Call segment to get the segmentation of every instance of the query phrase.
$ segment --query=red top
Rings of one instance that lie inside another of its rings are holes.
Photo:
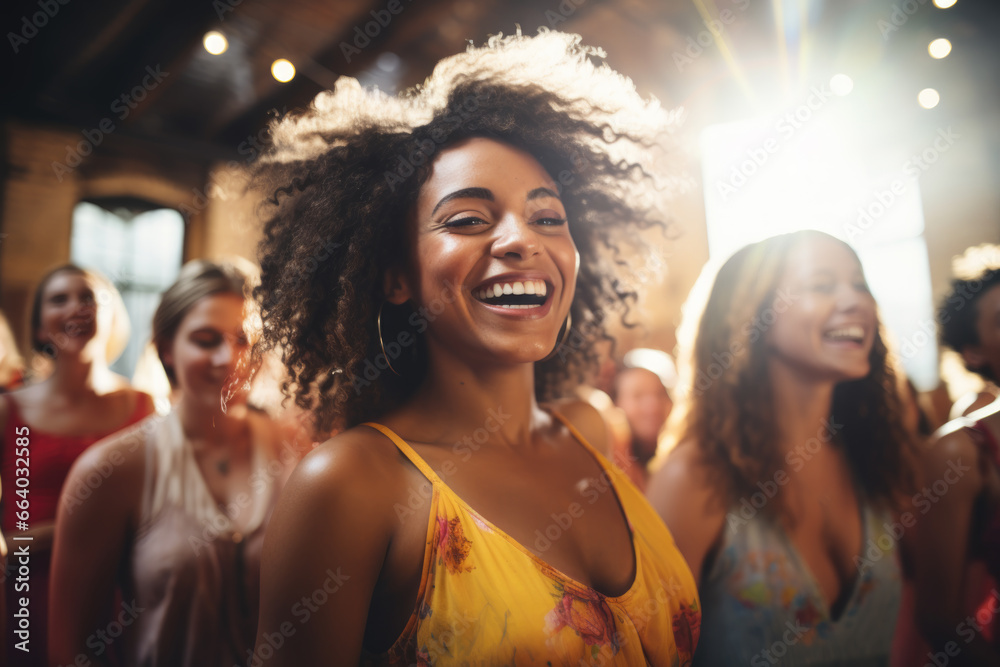
[[[7,400],[8,417],[3,437],[2,461],[0,461],[0,477],[3,481],[4,504],[1,529],[6,533],[15,531],[17,505],[14,501],[17,487],[17,438],[28,438],[28,484],[31,524],[54,520],[60,492],[72,465],[82,452],[98,441],[118,431],[139,421],[153,412],[152,398],[139,392],[134,411],[123,424],[109,431],[83,436],[71,436],[48,433],[24,423],[15,400]],[[28,435],[24,436],[24,426],[28,426]],[[17,429],[21,429],[21,435],[17,435]]]
[[[987,514],[983,517],[981,533],[973,539],[978,553],[985,563],[987,569],[995,582],[1000,582],[1000,508],[987,508]],[[974,439],[981,451],[979,461],[982,474],[986,476],[990,465],[1000,466],[1000,445],[988,427],[983,422],[976,422],[969,427]],[[994,614],[997,602],[994,598],[997,594],[995,588],[989,587],[983,594],[982,601],[976,614],[977,620],[987,626],[983,631],[984,637],[996,642],[1000,633],[1000,615]]]

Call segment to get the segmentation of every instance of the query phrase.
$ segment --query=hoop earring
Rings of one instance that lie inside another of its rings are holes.
[[[547,361],[554,357],[558,351],[565,342],[568,337],[572,324],[572,316],[570,311],[567,315],[566,321],[564,323],[563,332],[554,348],[546,357],[541,360],[542,362]]]
[[[389,358],[389,356],[386,352],[381,330],[381,322],[382,310],[386,302],[384,299],[379,308],[377,318],[377,331],[381,350],[389,368],[393,373],[399,377],[403,377],[393,367]]]

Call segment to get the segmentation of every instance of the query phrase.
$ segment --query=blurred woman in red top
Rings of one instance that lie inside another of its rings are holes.
[[[109,351],[109,340],[126,315],[117,291],[108,281],[94,272],[70,265],[55,268],[42,279],[33,297],[30,325],[33,350],[51,359],[52,373],[47,379],[0,396],[0,475],[4,482],[2,529],[8,538],[31,537],[30,548],[28,590],[14,591],[15,578],[7,576],[7,611],[16,612],[18,598],[28,596],[31,630],[27,653],[14,647],[20,640],[14,633],[14,624],[8,623],[6,646],[10,665],[45,665],[45,657],[49,567],[56,507],[62,485],[75,459],[88,447],[104,437],[134,423],[153,412],[152,398],[131,388],[127,380],[109,369],[110,356],[124,348]],[[18,555],[11,553],[8,566],[21,566]]]

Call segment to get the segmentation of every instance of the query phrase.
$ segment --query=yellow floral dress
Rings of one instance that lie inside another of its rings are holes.
[[[603,480],[613,489],[629,523],[637,567],[634,582],[624,594],[610,598],[554,569],[470,507],[450,489],[407,443],[382,424],[367,424],[385,434],[432,484],[432,503],[417,605],[399,638],[385,654],[364,656],[362,663],[370,666],[453,665],[581,666],[586,665],[673,666],[690,665],[699,634],[701,613],[695,581],[664,523],[626,476],[597,453],[564,418],[553,413],[595,458],[604,470]]]

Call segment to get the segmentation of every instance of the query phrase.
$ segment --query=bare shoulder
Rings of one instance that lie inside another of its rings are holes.
[[[106,437],[87,449],[77,461],[89,465],[108,459],[115,459],[117,467],[128,463],[133,465],[145,462],[145,445],[149,437],[159,426],[164,419],[156,415],[151,415]]]
[[[303,503],[322,512],[335,511],[345,503],[356,508],[363,505],[370,518],[376,518],[383,509],[388,520],[392,521],[392,505],[398,485],[392,483],[405,472],[397,449],[384,435],[368,427],[357,426],[339,434],[310,451],[299,463],[282,492],[283,496],[293,496],[290,502]]]
[[[86,449],[74,463],[63,489],[63,502],[68,504],[70,509],[85,502],[111,503],[137,508],[145,478],[146,452],[145,442],[163,418],[150,416],[131,426],[117,432]]]
[[[678,444],[666,455],[665,459],[652,475],[646,495],[655,508],[663,515],[672,507],[683,507],[685,511],[693,509],[700,511],[703,516],[724,517],[726,509],[724,504],[718,501],[718,495],[711,478],[711,470],[704,460],[696,443],[692,441],[685,441]]]
[[[607,426],[599,411],[588,402],[577,399],[566,399],[546,404],[567,419],[587,441],[592,446],[599,451],[608,452],[608,435]]]
[[[984,483],[979,469],[980,447],[973,434],[967,427],[973,422],[965,417],[950,421],[940,428],[921,450],[920,465],[924,483],[933,482],[953,470],[950,476],[955,482],[948,481],[952,486],[978,489]]]

